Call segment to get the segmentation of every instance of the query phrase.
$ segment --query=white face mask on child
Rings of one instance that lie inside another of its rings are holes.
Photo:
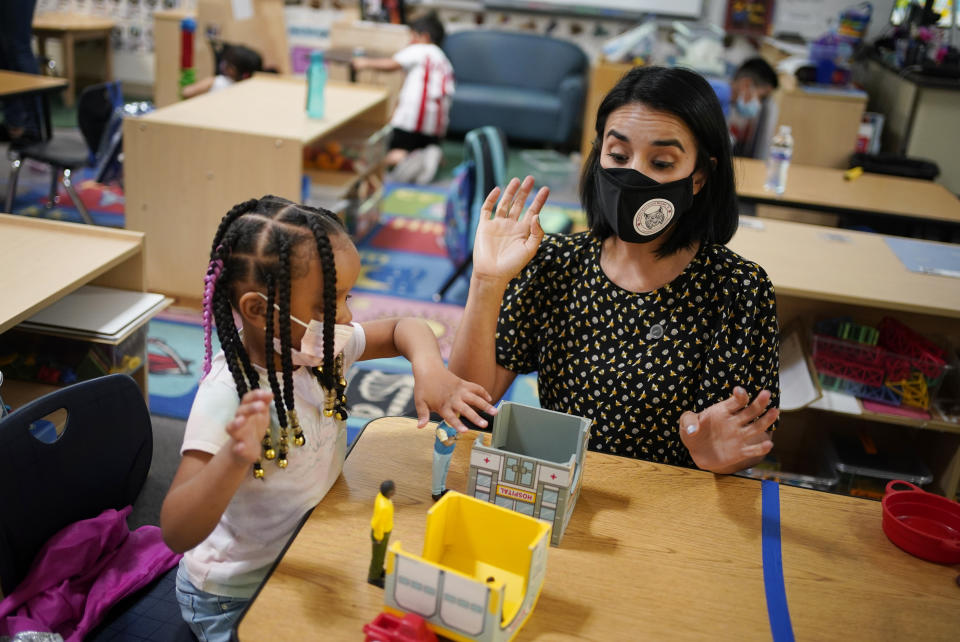
[[[323,364],[323,323],[313,319],[307,324],[290,314],[290,319],[307,329],[301,340],[300,350],[291,347],[292,363],[297,366],[317,367]],[[341,353],[351,338],[355,330],[354,325],[334,324],[334,356]],[[279,354],[283,354],[281,341],[279,337],[273,337],[274,350]],[[257,292],[259,296],[266,300],[267,298],[264,294]],[[274,308],[280,310],[279,306],[274,303]]]

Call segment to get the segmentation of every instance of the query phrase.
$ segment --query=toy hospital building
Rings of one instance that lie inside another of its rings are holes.
[[[583,464],[591,420],[563,413],[507,402],[501,405],[493,421],[492,433],[489,446],[483,445],[480,439],[475,440],[471,453],[467,495],[552,523],[551,543],[559,546],[581,488]]]

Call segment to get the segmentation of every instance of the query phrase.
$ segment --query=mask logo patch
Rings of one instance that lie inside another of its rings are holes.
[[[636,232],[641,235],[646,236],[657,233],[665,227],[672,219],[675,213],[675,206],[669,201],[662,198],[654,198],[644,203],[637,211],[634,217],[633,226]]]

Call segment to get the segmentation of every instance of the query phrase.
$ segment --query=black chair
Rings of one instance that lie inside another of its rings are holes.
[[[82,382],[47,394],[10,413],[0,421],[0,505],[0,588],[9,595],[26,575],[36,555],[49,538],[71,523],[95,517],[108,508],[121,509],[133,503],[146,480],[153,454],[153,440],[151,422],[142,391],[128,375],[115,374]],[[41,442],[30,430],[31,425],[61,409],[66,410],[66,421],[61,433],[54,443]]]
[[[10,213],[16,191],[18,176],[23,160],[30,159],[51,165],[52,173],[48,208],[56,205],[58,182],[62,182],[71,200],[85,222],[91,225],[93,221],[74,188],[72,180],[72,171],[89,166],[99,148],[101,140],[116,107],[114,96],[119,96],[119,82],[114,81],[87,87],[82,91],[77,101],[78,123],[84,142],[62,137],[51,137],[46,140],[11,150],[13,157],[4,210]]]

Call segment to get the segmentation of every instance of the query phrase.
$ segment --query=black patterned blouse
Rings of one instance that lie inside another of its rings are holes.
[[[648,293],[630,293],[611,282],[600,267],[601,242],[586,232],[577,235],[546,235],[535,257],[508,287],[500,311],[496,344],[497,363],[517,373],[538,371],[539,396],[542,407],[592,419],[590,449],[676,465],[694,465],[678,434],[680,415],[687,410],[698,412],[731,395],[733,387],[741,384],[752,398],[765,388],[773,393],[771,407],[779,403],[778,327],[773,287],[763,269],[721,245],[703,246],[683,272],[672,282]]]

